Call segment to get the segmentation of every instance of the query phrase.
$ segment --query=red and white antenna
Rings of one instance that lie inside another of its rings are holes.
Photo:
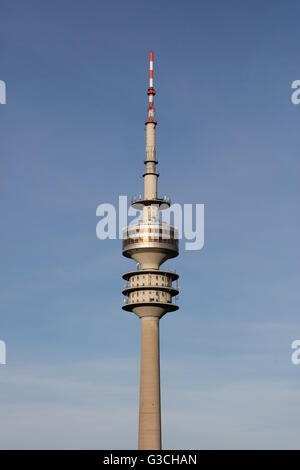
[[[153,51],[150,51],[150,58],[149,79],[149,86],[147,94],[148,94],[149,98],[148,115],[148,120],[144,123],[146,124],[151,122],[152,123],[156,124],[156,122],[154,119],[154,105],[153,100],[155,93],[155,91],[153,83]]]
[[[149,70],[150,72],[149,79],[150,79],[149,83],[149,87],[152,88],[153,88],[153,51],[151,51],[150,54],[150,66]]]

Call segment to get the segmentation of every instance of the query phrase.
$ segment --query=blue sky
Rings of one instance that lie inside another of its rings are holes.
[[[146,106],[149,49],[154,49],[158,156],[161,193],[170,194],[174,203],[205,203],[205,245],[201,251],[182,251],[180,257],[167,264],[180,273],[180,310],[161,319],[161,350],[163,443],[165,448],[299,448],[300,368],[291,364],[291,341],[300,338],[299,301],[299,107],[291,103],[291,83],[299,78],[299,2],[263,1],[127,1],[1,1],[1,59],[0,78],[7,84],[7,104],[0,107],[1,129],[1,297],[0,337],[7,345],[7,366],[0,366],[0,448],[135,448],[137,440],[139,347],[140,320],[122,310],[122,273],[135,267],[131,261],[121,257],[121,241],[101,241],[96,238],[96,208],[101,202],[116,203],[120,194],[131,196],[142,191]]]

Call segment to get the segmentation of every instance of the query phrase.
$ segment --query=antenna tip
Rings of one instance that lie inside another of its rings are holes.
[[[153,51],[150,51],[150,61],[153,61]]]

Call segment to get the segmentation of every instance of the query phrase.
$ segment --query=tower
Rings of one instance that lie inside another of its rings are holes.
[[[157,123],[154,118],[154,102],[155,90],[153,84],[153,52],[150,52],[150,81],[147,94],[149,98],[148,115],[145,125],[146,137],[146,149],[144,181],[144,196],[132,200],[132,206],[141,211],[142,215],[139,221],[126,227],[123,234],[123,255],[136,261],[138,269],[125,273],[123,277],[126,281],[123,293],[126,297],[122,309],[135,313],[141,320],[141,346],[140,379],[139,430],[138,449],[161,450],[161,415],[160,392],[159,320],[167,313],[179,309],[175,302],[178,291],[178,285],[174,286],[172,282],[177,281],[178,276],[175,272],[159,269],[165,261],[178,255],[178,239],[177,230],[172,226],[160,220],[160,211],[170,207],[170,197],[159,198],[157,194],[157,180],[159,175],[156,170],[157,165],[155,136]]]

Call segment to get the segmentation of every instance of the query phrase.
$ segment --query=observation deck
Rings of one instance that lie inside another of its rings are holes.
[[[167,259],[169,259],[177,256],[179,252],[178,241],[178,231],[172,226],[164,222],[156,221],[147,222],[142,221],[136,224],[132,224],[125,228],[123,232],[123,255],[127,257],[136,259],[135,255],[140,252],[159,253],[163,255],[161,259],[160,264]],[[143,266],[146,268],[150,266]]]

